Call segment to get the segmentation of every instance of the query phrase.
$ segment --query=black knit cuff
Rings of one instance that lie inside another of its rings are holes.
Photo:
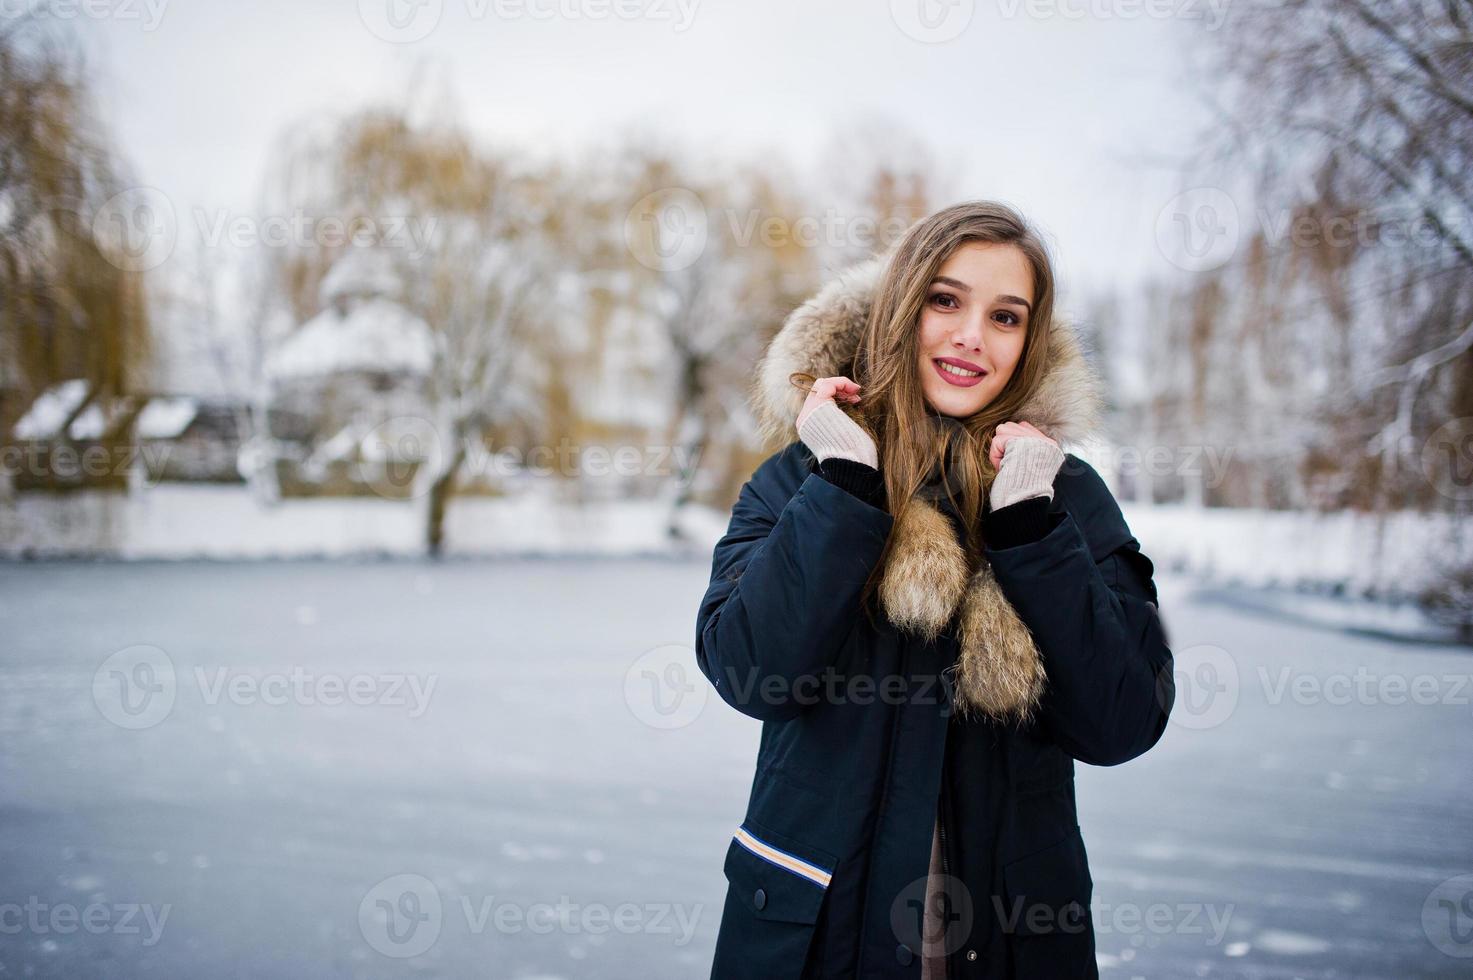
[[[997,550],[1013,547],[1042,539],[1050,530],[1049,510],[1050,500],[1047,496],[1035,496],[1014,503],[997,510],[988,511],[984,520],[984,536],[987,547]]]
[[[819,462],[819,472],[824,479],[875,507],[881,507],[885,498],[885,489],[883,477],[879,470],[864,463],[839,457],[831,457]]]

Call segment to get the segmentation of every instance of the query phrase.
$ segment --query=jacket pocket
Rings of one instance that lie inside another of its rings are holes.
[[[1000,911],[1003,930],[1021,937],[1055,936],[1087,940],[1092,947],[1093,928],[1089,909],[1093,884],[1081,835],[1077,824],[1066,837],[1056,843],[1007,864],[1003,869],[1005,906]]]
[[[723,868],[734,894],[757,919],[808,924],[816,923],[837,860],[832,854],[794,840],[748,820],[734,833]]]
[[[817,924],[836,862],[832,854],[777,833],[748,819],[731,839],[724,868],[729,885],[712,966],[711,980],[794,980],[811,975]]]

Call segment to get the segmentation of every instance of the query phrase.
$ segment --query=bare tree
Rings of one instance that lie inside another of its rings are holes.
[[[1222,159],[1252,163],[1258,178],[1259,215],[1276,216],[1289,240],[1278,256],[1258,263],[1314,290],[1299,299],[1319,307],[1282,326],[1317,349],[1329,378],[1322,419],[1328,429],[1352,420],[1364,451],[1378,459],[1380,503],[1436,502],[1420,476],[1419,444],[1449,415],[1448,394],[1473,385],[1473,155],[1473,17],[1466,2],[1405,0],[1275,0],[1236,7],[1220,53],[1227,91]]]
[[[516,172],[510,162],[479,149],[460,126],[446,121],[417,122],[397,107],[362,112],[321,130],[305,130],[276,179],[275,199],[363,231],[367,239],[325,244],[317,238],[267,257],[276,290],[299,320],[317,312],[317,285],[346,250],[368,244],[391,256],[404,288],[400,299],[435,332],[435,355],[427,387],[436,452],[431,453],[422,480],[428,499],[426,550],[438,555],[444,547],[445,515],[473,443],[494,426],[535,413],[538,379],[532,334],[549,289],[557,287],[548,224],[553,220],[539,198],[546,190],[542,175]]]

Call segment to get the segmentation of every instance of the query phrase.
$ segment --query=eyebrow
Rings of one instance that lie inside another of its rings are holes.
[[[996,298],[996,302],[1022,306],[1031,313],[1031,303],[1023,298],[1008,294],[999,294]],[[972,291],[969,285],[953,278],[945,276],[936,276],[934,282],[948,285],[968,293]]]

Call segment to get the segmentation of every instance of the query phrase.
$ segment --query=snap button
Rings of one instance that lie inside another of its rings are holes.
[[[910,948],[906,944],[902,944],[897,947],[896,954],[898,962],[902,965],[909,965],[913,959],[913,954]]]
[[[978,957],[976,950],[968,950],[966,955],[967,961],[976,961]]]
[[[764,889],[758,888],[754,894],[753,900],[755,908],[759,910],[764,908],[767,901],[767,897]]]

